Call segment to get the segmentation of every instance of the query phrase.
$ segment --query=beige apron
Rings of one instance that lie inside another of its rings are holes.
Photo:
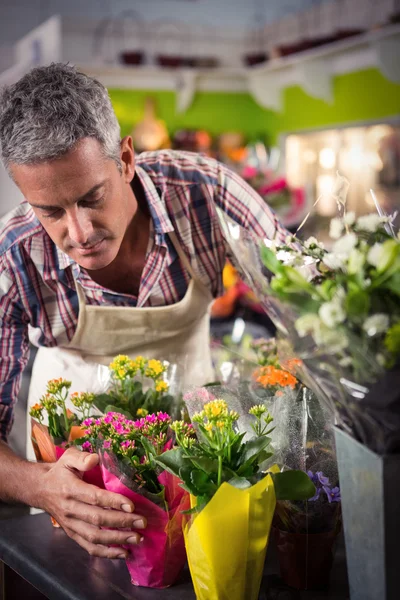
[[[72,382],[71,391],[88,391],[99,393],[106,391],[109,378],[108,370],[102,365],[108,365],[117,354],[126,354],[133,358],[138,355],[168,361],[176,366],[181,388],[203,384],[213,380],[209,338],[209,311],[212,300],[211,293],[195,274],[174,233],[168,234],[183,264],[192,277],[184,298],[176,304],[161,307],[139,308],[135,307],[93,306],[86,304],[84,292],[80,284],[76,281],[79,304],[79,314],[76,332],[67,347],[39,348],[33,367],[28,400],[27,455],[28,459],[35,459],[30,439],[30,428],[29,407],[36,403],[44,393],[49,379],[62,377]]]

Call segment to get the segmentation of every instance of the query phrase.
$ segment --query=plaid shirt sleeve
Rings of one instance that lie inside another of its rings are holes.
[[[273,211],[254,189],[249,186],[242,178],[222,164],[219,164],[218,175],[218,182],[214,199],[217,206],[223,210],[229,217],[243,227],[253,232],[256,236],[275,240],[279,243],[283,243],[290,233],[283,227]]]
[[[29,354],[28,333],[28,324],[22,308],[19,303],[19,296],[16,282],[4,263],[4,259],[0,258],[0,329],[1,333],[0,346],[0,439],[6,442],[13,423],[13,407],[16,401],[20,386],[22,372],[26,365]]]

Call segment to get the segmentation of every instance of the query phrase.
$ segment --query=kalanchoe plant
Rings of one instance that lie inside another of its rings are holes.
[[[153,359],[147,359],[141,356],[131,359],[125,355],[118,355],[109,366],[111,374],[111,389],[106,393],[95,396],[94,403],[99,410],[104,413],[113,412],[120,412],[133,419],[139,416],[160,411],[171,413],[178,401],[169,393],[169,385],[163,378],[167,367],[161,361]]]
[[[251,487],[264,476],[259,467],[268,458],[272,456],[272,449],[270,445],[271,419],[265,407],[261,405],[253,407],[249,412],[254,418],[254,437],[243,442],[244,435],[237,432],[236,425],[239,415],[235,411],[229,410],[226,402],[220,399],[216,399],[204,405],[203,410],[191,417],[198,434],[197,440],[188,439],[184,423],[180,421],[172,423],[172,428],[175,432],[178,448],[167,451],[155,459],[158,464],[182,480],[182,487],[198,498],[194,511],[199,511],[206,505],[224,481],[241,489]],[[315,488],[308,476],[300,471],[288,471],[286,472],[273,474],[277,497],[306,498],[314,496]]]
[[[75,442],[84,450],[88,452],[98,451],[111,453],[121,464],[126,466],[133,484],[139,489],[144,488],[152,494],[162,494],[163,488],[158,479],[160,469],[156,462],[156,458],[163,453],[165,449],[170,447],[172,443],[171,417],[166,413],[149,414],[137,420],[132,420],[120,413],[110,412],[103,416],[86,419],[83,423],[86,435]],[[183,436],[189,438],[194,435],[192,426],[186,424]]]
[[[40,423],[44,421],[44,415],[47,414],[48,422],[48,431],[52,438],[57,442],[61,440],[68,440],[70,430],[73,425],[79,425],[80,419],[66,408],[66,402],[68,398],[71,382],[62,378],[50,380],[47,385],[46,393],[40,398],[40,402],[31,407],[29,415]],[[79,404],[79,410],[85,415],[89,415],[93,401],[93,397],[89,394],[73,395],[71,398],[76,407],[75,401]]]

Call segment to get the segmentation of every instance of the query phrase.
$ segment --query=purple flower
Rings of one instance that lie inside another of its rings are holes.
[[[82,423],[82,425],[88,427],[92,425],[94,421],[94,419],[92,418],[89,418],[85,419]]]
[[[318,478],[319,483],[323,486],[328,486],[330,485],[329,478],[324,476],[322,471],[320,471],[316,473],[316,477]]]
[[[308,470],[307,473],[309,477],[314,484],[315,485],[317,485],[318,481],[318,479],[316,475],[310,470]]]
[[[319,499],[321,491],[321,488],[316,488],[316,492],[315,495],[311,498],[309,498],[309,501],[317,501]]]
[[[326,494],[329,503],[334,502],[340,502],[341,500],[340,489],[339,487],[335,487],[331,489],[328,487],[324,486],[324,490]]]

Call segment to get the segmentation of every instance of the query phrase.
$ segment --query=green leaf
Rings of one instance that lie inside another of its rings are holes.
[[[267,269],[273,273],[277,273],[282,265],[280,261],[276,258],[276,254],[271,250],[264,246],[261,249],[261,258],[263,263]]]
[[[388,281],[385,282],[384,287],[388,289],[394,293],[400,296],[400,272],[396,272]]]
[[[293,501],[298,500],[305,500],[314,496],[316,492],[315,487],[308,475],[303,471],[295,470],[292,470],[274,474],[270,473],[274,482],[275,492],[277,500],[289,500]]]
[[[196,456],[192,457],[184,457],[184,460],[190,460],[193,465],[206,473],[213,473],[211,472],[218,473],[218,460],[207,457],[199,456],[199,457]]]
[[[215,493],[217,489],[217,485],[211,481],[205,472],[197,470],[192,470],[190,474],[190,478],[192,483],[197,489],[197,496],[206,494],[211,495]]]
[[[349,291],[346,298],[345,306],[347,314],[351,317],[362,317],[367,314],[370,304],[370,297],[366,292],[355,286]]]
[[[130,419],[134,418],[133,417],[129,411],[124,410],[121,408],[117,406],[113,405],[107,405],[105,408],[104,412],[105,414],[109,412],[116,412],[122,414]]]
[[[271,438],[264,436],[253,438],[243,444],[244,450],[243,456],[243,460],[244,464],[249,462],[253,462],[271,443]]]
[[[176,448],[165,452],[159,456],[155,458],[155,462],[172,474],[179,477],[179,471],[187,466],[187,462],[185,461],[183,452],[181,448]]]
[[[112,403],[113,399],[109,394],[100,394],[95,396],[94,403],[95,407],[103,413],[105,413],[105,408]]]
[[[152,456],[156,456],[156,450],[153,445],[146,437],[142,436],[141,437],[141,443],[148,457]]]

